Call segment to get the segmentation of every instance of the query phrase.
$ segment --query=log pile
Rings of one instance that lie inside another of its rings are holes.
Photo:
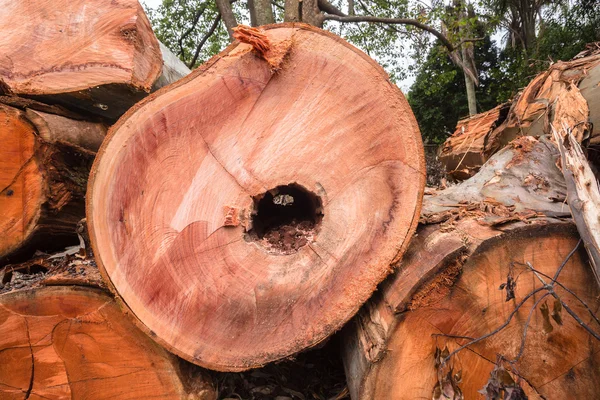
[[[579,235],[563,202],[567,193],[564,179],[557,166],[558,149],[545,138],[521,137],[519,142],[532,142],[530,146],[513,144],[494,155],[475,176],[457,186],[425,196],[420,227],[405,256],[397,266],[397,272],[382,284],[381,289],[363,308],[344,334],[344,361],[352,399],[388,398],[409,399],[426,397],[435,399],[504,398],[596,398],[600,391],[593,373],[599,366],[598,340],[571,316],[571,312],[598,331],[594,313],[600,305],[598,295],[600,291],[586,253],[578,243]],[[529,174],[537,170],[538,178]]]
[[[460,121],[454,134],[447,139],[440,150],[439,158],[444,165],[449,175],[459,180],[464,180],[475,174],[479,169],[494,153],[519,136],[531,136],[552,135],[551,126],[565,114],[571,115],[571,121],[585,121],[590,123],[590,130],[583,136],[584,129],[579,130],[583,133],[575,138],[586,147],[591,147],[590,156],[592,162],[599,165],[598,150],[600,143],[600,43],[593,43],[570,61],[564,62],[560,61],[552,64],[548,70],[541,73],[509,104],[499,106],[491,110]]]
[[[29,0],[1,4],[21,32],[0,21],[0,80],[0,291],[0,398],[137,398],[192,399],[241,398],[232,383],[241,381],[249,398],[303,398],[302,392],[248,386],[256,376],[262,380],[272,369],[237,373],[269,364],[287,382],[299,369],[285,367],[285,361],[310,348],[328,358],[322,347],[338,329],[348,388],[326,398],[310,388],[312,398],[401,399],[599,398],[600,388],[594,373],[600,365],[600,318],[598,190],[590,146],[599,145],[600,48],[592,46],[569,63],[558,63],[537,77],[515,101],[461,122],[441,154],[459,183],[444,190],[424,189],[425,170],[420,131],[405,98],[373,60],[335,35],[300,23],[235,28],[235,42],[190,75],[158,41],[137,0],[77,0],[59,5]]]

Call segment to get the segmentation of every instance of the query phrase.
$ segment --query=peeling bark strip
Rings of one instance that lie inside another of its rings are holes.
[[[34,399],[63,398],[84,399],[88,398],[133,399],[161,398],[177,400],[190,398],[180,376],[178,362],[133,325],[122,313],[114,300],[104,292],[97,289],[72,286],[55,286],[17,291],[0,295],[0,397],[4,399]],[[214,399],[214,393],[206,376],[197,376],[194,399]]]
[[[521,222],[503,226],[501,230],[485,226],[472,219],[461,220],[451,228],[440,225],[422,225],[394,275],[383,284],[380,295],[367,303],[354,321],[344,331],[344,360],[351,399],[391,399],[444,398],[435,389],[439,381],[446,392],[460,390],[466,399],[481,398],[479,392],[487,383],[499,354],[510,360],[519,356],[520,347],[524,344],[524,352],[513,365],[512,377],[531,399],[599,398],[600,384],[594,374],[600,367],[600,345],[569,315],[553,306],[552,297],[546,297],[547,305],[542,301],[530,316],[532,305],[542,299],[541,283],[527,267],[527,261],[549,282],[559,266],[579,241],[573,224],[552,219],[538,218],[527,224]],[[581,249],[570,258],[557,281],[571,290],[594,311],[600,306],[599,291],[589,267],[585,252]],[[507,327],[451,357],[447,364],[441,366],[439,361],[470,340],[493,332],[505,323],[517,304],[535,290],[539,289],[512,318]],[[587,309],[572,295],[557,285],[555,291],[585,322],[590,320]],[[545,307],[549,307],[549,313],[544,317]],[[372,335],[373,331],[379,331],[377,338]],[[528,331],[523,342],[525,325]]]
[[[554,63],[548,70],[539,74],[510,104],[510,109],[506,114],[506,104],[459,122],[453,135],[445,141],[441,151],[440,159],[450,174],[457,179],[466,179],[471,176],[497,151],[519,136],[531,136],[552,135],[550,127],[556,125],[556,121],[562,121],[568,115],[572,122],[585,124],[590,118],[593,128],[586,137],[574,133],[577,140],[596,147],[595,154],[600,148],[600,47],[596,42],[579,54],[571,61]]]
[[[65,245],[65,239],[75,238],[75,226],[84,215],[84,202],[87,179],[95,153],[106,133],[106,127],[100,123],[87,122],[31,109],[25,105],[23,111],[0,103],[0,187],[0,266],[4,265],[10,256],[28,250],[47,250]],[[42,242],[38,240],[49,235],[53,239]],[[10,103],[20,104],[17,100]]]
[[[235,43],[187,77],[135,106],[112,128],[99,153],[90,178],[87,208],[90,234],[100,269],[140,326],[171,351],[192,362],[217,370],[239,371],[281,359],[320,343],[346,323],[389,272],[389,264],[401,255],[417,224],[425,178],[423,150],[417,124],[405,99],[376,63],[337,36],[304,24],[282,24],[240,34],[240,38],[254,44]],[[279,43],[290,43],[276,73],[265,58]]]
[[[116,119],[135,103],[147,95],[156,82],[159,86],[170,82],[168,77],[181,77],[182,63],[165,55],[165,73],[162,78],[163,60],[159,43],[138,0],[72,0],[66,1],[0,0],[0,31],[4,33],[0,39],[0,78],[12,94],[36,98],[46,102],[61,104],[112,119]]]
[[[570,217],[569,208],[564,204],[566,199],[566,188],[563,175],[557,166],[560,156],[554,144],[545,137],[537,138],[526,136],[516,139],[489,159],[487,163],[470,179],[426,197],[422,210],[421,223],[429,223],[452,222],[462,218],[473,217],[482,217],[482,223],[490,225],[500,225],[512,221],[525,220],[542,215],[557,217]]]
[[[590,258],[596,280],[600,286],[600,192],[597,179],[591,169],[581,147],[571,132],[569,125],[565,124],[561,131],[553,130],[555,140],[560,150],[563,170],[568,190],[568,202],[572,215]]]

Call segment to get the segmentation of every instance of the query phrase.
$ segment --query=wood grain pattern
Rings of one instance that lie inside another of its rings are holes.
[[[215,370],[244,370],[282,358],[319,343],[342,326],[354,314],[388,272],[390,263],[401,255],[416,226],[425,178],[422,143],[416,122],[404,97],[375,62],[336,36],[303,24],[266,26],[264,33],[276,55],[253,52],[252,46],[236,42],[189,76],[138,104],[113,127],[99,154],[90,178],[87,210],[91,237],[99,267],[141,327],[156,336],[159,343],[187,360]],[[290,255],[272,254],[248,238],[254,197],[280,185],[297,184],[321,198],[323,218],[313,240]]]
[[[431,225],[420,231],[420,240],[412,246],[394,278],[403,274],[406,278],[387,281],[380,298],[365,308],[378,317],[366,324],[379,326],[379,354],[368,356],[369,340],[365,328],[350,330],[346,337],[345,360],[352,399],[400,399],[431,398],[438,378],[434,362],[435,349],[447,346],[451,352],[466,340],[432,336],[436,334],[461,335],[475,338],[492,331],[504,323],[516,304],[530,292],[541,285],[531,272],[523,272],[523,263],[530,262],[540,271],[551,276],[579,240],[573,225],[555,220],[539,221],[531,225],[518,224],[498,230],[480,225],[471,220],[458,222],[456,229],[443,232]],[[538,308],[534,313],[527,334],[523,356],[514,366],[522,378],[521,385],[530,399],[545,398],[549,399],[598,398],[600,387],[594,375],[600,364],[600,347],[588,333],[563,311],[563,324],[546,333],[542,315]],[[459,385],[466,399],[485,398],[479,391],[485,385],[499,353],[510,359],[516,356],[521,345],[522,331],[533,303],[540,297],[540,293],[518,312],[506,329],[454,357],[453,362],[455,372],[462,369],[462,381]],[[567,264],[558,280],[573,291],[595,310],[599,307],[598,290],[584,250],[580,248]],[[594,324],[587,312],[573,296],[558,287],[557,292],[586,323]],[[517,282],[515,292],[516,300],[506,301],[506,291],[498,289],[506,280],[512,264]],[[460,267],[460,275],[451,278],[447,271],[456,266]],[[552,310],[552,299],[547,300]]]
[[[68,1],[0,0],[0,31],[4,33],[0,38],[0,77],[14,94],[41,97],[114,118],[119,116],[128,108],[147,94],[161,73],[162,59],[158,42],[138,0],[82,0]]]
[[[34,400],[51,399],[188,399],[173,357],[153,342],[134,326],[121,312],[112,298],[100,290],[89,288],[59,286],[26,290],[0,295],[0,398],[5,399],[29,399]]]

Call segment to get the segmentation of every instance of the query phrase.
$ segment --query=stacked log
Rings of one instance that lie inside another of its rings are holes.
[[[154,88],[173,82],[190,71],[158,42],[140,5],[137,0],[104,1],[82,0],[60,4],[25,0],[0,2],[0,54],[0,78],[3,95],[0,96],[0,138],[3,144],[0,148],[0,230],[4,233],[0,239],[0,266],[31,254],[36,250],[52,250],[77,241],[74,225],[85,216],[85,192],[91,164],[110,124],[127,109]]]
[[[74,255],[57,255],[40,257],[21,264],[8,266],[4,271],[0,293],[0,328],[3,333],[0,339],[0,396],[4,399],[64,399],[144,399],[149,398],[172,399],[214,399],[214,391],[209,379],[203,372],[183,364],[155,343],[126,318],[102,282],[93,261],[86,256],[84,248]]]
[[[0,262],[7,262],[7,257],[33,251],[62,246],[76,239],[75,226],[84,215],[85,191],[87,179],[94,156],[106,133],[107,126],[100,122],[89,122],[72,113],[65,112],[60,108],[14,98],[0,97],[0,140],[3,144],[0,148],[0,230],[4,233],[0,238]],[[48,237],[52,237],[52,243],[47,242]]]
[[[486,161],[497,151],[519,136],[531,136],[552,135],[550,128],[561,114],[567,113],[572,115],[573,121],[590,123],[591,128],[589,132],[576,138],[585,147],[590,147],[590,161],[600,166],[597,149],[600,145],[600,43],[593,43],[570,61],[564,62],[560,61],[552,64],[548,70],[541,73],[509,104],[499,106],[487,112],[459,121],[456,131],[442,146],[439,157],[449,175],[458,180],[463,180],[473,176]]]
[[[425,170],[422,143],[416,122],[405,98],[376,63],[338,37],[302,23],[235,29],[235,42],[188,77],[186,68],[157,41],[137,0],[77,0],[62,4],[0,0],[0,31],[8,33],[0,39],[0,143],[0,285],[0,398],[116,398],[215,399],[211,377],[199,367],[235,372],[259,367],[319,346],[340,329],[351,399],[466,398],[599,398],[600,387],[593,373],[600,365],[598,323],[600,261],[599,190],[583,150],[600,144],[599,108],[600,52],[598,45],[537,77],[515,101],[461,122],[441,155],[461,183],[424,196]],[[45,254],[68,245],[61,253]]]
[[[493,156],[475,176],[455,187],[433,194],[425,199],[420,227],[405,256],[398,265],[396,273],[382,284],[381,289],[365,306],[344,333],[344,361],[352,399],[403,399],[426,398],[440,399],[499,398],[598,398],[600,389],[593,372],[600,366],[597,319],[594,314],[600,304],[598,298],[600,291],[584,248],[578,245],[579,236],[564,202],[566,187],[556,163],[558,156],[556,146],[542,138],[522,137],[520,141],[532,142],[531,146],[509,146]]]
[[[150,91],[180,78],[189,72],[183,63],[169,54],[167,48],[161,47],[138,0],[86,0],[42,2],[31,0],[14,1],[2,0],[0,6],[0,67],[1,91],[12,94],[54,104],[58,103],[81,112],[95,114],[114,121],[135,103],[148,95]],[[163,60],[168,62],[163,69]]]
[[[221,371],[240,371],[278,360],[319,344],[344,325],[389,272],[389,263],[400,257],[416,226],[425,178],[422,145],[417,124],[404,97],[376,63],[338,37],[305,24],[283,25],[255,29],[237,28],[238,41],[189,76],[136,105],[112,129],[99,152],[90,177],[87,212],[91,240],[101,272],[132,318],[164,347],[195,364]]]

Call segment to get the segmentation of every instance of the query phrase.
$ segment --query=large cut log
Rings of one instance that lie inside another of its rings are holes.
[[[336,36],[305,24],[268,26],[262,31],[238,28],[239,40],[191,75],[139,103],[113,127],[100,150],[90,177],[87,210],[90,234],[100,269],[139,325],[168,349],[192,362],[217,370],[244,370],[292,355],[325,340],[351,317],[389,271],[389,264],[401,255],[417,223],[425,179],[422,143],[416,122],[403,95],[374,61]]]
[[[36,102],[21,101],[15,98],[2,98],[22,109],[0,103],[0,189],[0,264],[4,264],[9,256],[38,248],[42,250],[59,247],[75,237],[75,225],[85,214],[84,205],[87,179],[95,153],[106,133],[106,127],[100,123],[78,120],[61,115],[62,109],[49,106],[41,106]]]
[[[46,102],[60,103],[69,107],[116,119],[135,103],[148,94],[152,88],[169,83],[190,71],[175,57],[161,55],[161,49],[141,6],[137,0],[82,0],[68,1],[0,0],[0,78],[4,83],[4,90],[16,95],[31,97]],[[162,76],[164,58],[167,63]]]
[[[572,222],[561,218],[569,216],[569,208],[564,202],[568,190],[558,166],[560,157],[555,145],[544,137],[525,137],[519,138],[490,158],[476,175],[460,184],[427,196],[424,201],[420,227],[405,256],[397,265],[397,270],[365,306],[344,332],[344,361],[352,399],[405,399],[421,398],[446,399],[479,398],[481,389],[518,391],[517,384],[531,398],[598,398],[600,387],[593,373],[600,365],[600,335],[591,336],[582,325],[557,305],[547,286],[578,241],[577,232]],[[581,245],[562,270],[557,283],[549,287],[584,324],[591,324],[596,332],[599,328],[590,313],[600,306],[599,289],[585,252]],[[454,354],[452,352],[474,340],[470,345]],[[505,377],[503,389],[498,381],[500,375]]]
[[[592,127],[586,136],[580,136],[575,139],[593,148],[589,154],[600,167],[600,158],[597,153],[600,148],[600,43],[593,43],[570,61],[564,62],[560,61],[551,65],[549,69],[536,76],[524,90],[513,100],[507,113],[507,106],[501,105],[494,109],[459,122],[456,131],[444,144],[440,152],[440,159],[451,176],[457,179],[466,179],[471,176],[497,151],[517,137],[526,135],[530,136],[553,135],[549,127],[555,124],[555,119],[564,119],[560,116],[568,113],[575,123],[587,123],[589,118]]]
[[[599,398],[600,386],[595,372],[600,368],[600,342],[589,334],[543,287],[542,280],[549,284],[563,262],[578,243],[578,235],[572,223],[542,218],[530,224],[514,223],[499,230],[482,225],[472,219],[462,220],[451,229],[437,225],[422,226],[392,279],[385,282],[381,292],[363,308],[345,334],[344,355],[347,378],[352,399],[405,399],[426,398],[441,399],[510,398],[507,392],[523,390],[529,399],[548,399]],[[598,287],[593,277],[585,251],[580,247],[565,265],[553,290],[574,314],[597,332],[598,326],[581,300],[595,313],[600,305]],[[484,387],[508,397],[482,396]],[[454,352],[475,339],[482,339],[461,350]],[[527,262],[537,271],[532,273]]]
[[[126,318],[110,295],[97,286],[101,284],[97,271],[85,257],[51,256],[8,267],[4,270],[0,301],[0,398],[5,399],[144,399],[152,398],[214,400],[215,395],[209,378],[197,368],[193,370],[157,345]]]

